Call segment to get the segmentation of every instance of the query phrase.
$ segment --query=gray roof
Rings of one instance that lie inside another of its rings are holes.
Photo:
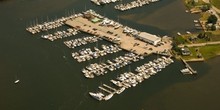
[[[142,31],[139,35],[139,37],[150,40],[150,41],[154,41],[161,40],[161,38],[155,35],[149,33],[143,32]]]

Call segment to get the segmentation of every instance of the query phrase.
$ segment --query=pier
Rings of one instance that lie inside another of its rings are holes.
[[[157,2],[160,0],[135,0],[129,3],[121,4],[116,5],[114,8],[121,11],[124,11],[139,7],[150,4],[151,3]]]
[[[149,78],[151,76],[156,74],[166,67],[174,62],[173,60],[168,57],[161,57],[147,63],[143,64],[143,65],[136,68],[136,72],[137,73],[127,72],[120,74],[116,79],[118,80],[110,80],[111,82],[121,88],[117,90],[104,84],[102,85],[110,89],[115,91],[113,92],[112,92],[100,86],[98,88],[110,94],[104,97],[108,97],[105,99],[110,99],[113,95],[114,93],[119,94],[120,94],[126,89],[132,87],[134,87],[141,83],[145,80]],[[120,86],[118,85],[122,85],[122,87]]]
[[[98,88],[110,94],[112,94],[114,93],[100,86]]]
[[[189,69],[191,74],[196,74],[198,72],[194,70],[185,60],[181,58],[182,62],[186,65],[184,66]]]
[[[94,78],[94,75],[98,76],[103,75],[109,72],[106,70],[113,71],[119,69],[127,65],[133,63],[131,62],[136,62],[142,59],[144,59],[144,57],[142,56],[137,55],[133,53],[128,53],[122,56],[117,57],[111,61],[109,60],[106,61],[106,63],[94,63],[89,65],[82,69],[82,72],[86,78]]]
[[[73,36],[77,34],[78,34],[78,30],[77,30],[73,28],[71,28],[67,29],[65,32],[65,30],[61,31],[58,31],[52,34],[42,35],[41,36],[42,38],[47,39],[51,41],[58,40],[56,39],[61,39],[67,37]]]
[[[78,47],[82,45],[85,45],[89,43],[93,43],[98,41],[99,40],[103,40],[101,38],[94,36],[87,36],[89,37],[84,37],[71,40],[65,41],[64,42],[64,43],[67,47],[72,48]]]
[[[97,5],[103,5],[111,3],[118,2],[120,0],[91,0],[91,2],[95,3]]]
[[[106,40],[116,44],[121,48],[128,51],[133,52],[139,55],[147,55],[153,53],[159,52],[163,52],[165,50],[169,50],[172,48],[171,41],[170,42],[162,43],[162,45],[157,45],[159,46],[152,45],[144,41],[137,39],[137,36],[139,36],[140,32],[136,30],[123,25],[119,23],[108,19],[98,14],[91,10],[85,11],[83,16],[79,16],[73,19],[67,20],[65,23],[69,26],[84,32],[87,33],[100,37]]]
[[[97,58],[102,56],[106,56],[104,55],[115,53],[120,51],[123,49],[121,49],[116,45],[102,45],[102,50],[98,49],[99,48],[94,47],[94,51],[90,48],[85,48],[78,51],[80,52],[74,52],[72,53],[72,57],[78,61],[79,62],[87,61],[93,59],[93,58]]]
[[[118,91],[116,89],[109,86],[105,84],[102,85],[114,91]]]

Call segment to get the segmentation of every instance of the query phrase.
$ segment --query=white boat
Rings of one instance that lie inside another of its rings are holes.
[[[14,83],[16,84],[20,82],[20,80],[16,80]]]
[[[94,78],[94,75],[90,73],[86,73],[83,75],[87,78],[91,78],[89,79]]]
[[[91,92],[89,92],[90,96],[91,96],[96,99],[100,101],[103,100],[103,97],[105,95],[100,92],[95,93]]]
[[[192,72],[187,68],[180,70],[183,74],[192,74]]]
[[[194,23],[198,23],[198,20],[194,20]]]
[[[186,32],[187,34],[191,34],[191,32],[187,31]]]
[[[176,34],[180,36],[182,34],[180,32],[176,32],[178,33]]]
[[[125,87],[120,88],[117,92],[115,93],[120,94],[125,90]]]
[[[106,101],[112,98],[113,96],[112,92],[111,94],[108,95],[103,98],[105,101]]]

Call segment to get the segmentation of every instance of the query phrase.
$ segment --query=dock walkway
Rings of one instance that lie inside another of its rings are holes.
[[[98,88],[110,94],[114,93],[100,86]]]
[[[185,60],[181,58],[181,59],[185,65],[187,69],[188,68],[192,73],[192,74],[196,74],[198,72],[194,70]]]
[[[102,85],[114,91],[118,91],[116,89],[109,86],[105,84]]]
[[[160,51],[168,50],[172,48],[171,42],[168,42],[161,46],[156,47],[147,43],[143,41],[139,40],[133,36],[129,34],[124,33],[124,27],[120,27],[116,29],[114,27],[108,26],[101,26],[101,23],[94,23],[87,19],[83,17],[79,17],[66,21],[66,24],[79,30],[90,34],[95,35],[109,41],[117,44],[123,49],[128,51],[133,52],[139,55],[146,55]]]

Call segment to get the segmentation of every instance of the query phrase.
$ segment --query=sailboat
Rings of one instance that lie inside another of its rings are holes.
[[[20,82],[20,81],[17,77],[17,75],[15,79],[16,79],[14,82],[14,84],[16,84]]]
[[[14,84],[15,83],[16,84],[20,82],[20,80],[19,79],[15,80]]]

